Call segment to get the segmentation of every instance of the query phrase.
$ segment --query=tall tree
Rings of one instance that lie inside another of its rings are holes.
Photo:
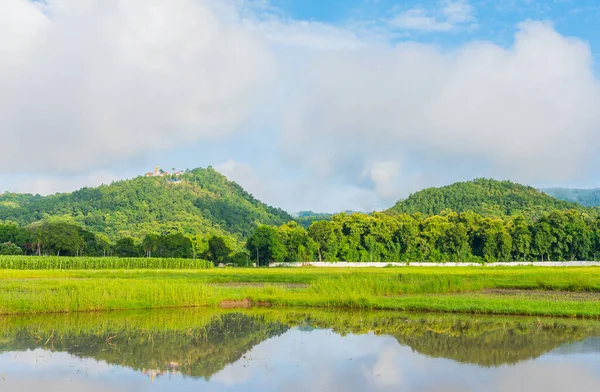
[[[330,221],[316,221],[309,226],[308,231],[308,236],[316,243],[317,247],[318,260],[321,261],[323,260],[323,254],[329,251],[335,247],[336,239],[334,232],[334,223]],[[330,260],[336,260],[331,258],[330,258]]]
[[[515,260],[525,260],[528,258],[531,251],[531,245],[533,240],[530,225],[528,224],[523,216],[518,215],[511,219],[509,226],[509,230],[512,240],[512,258]]]
[[[224,238],[220,236],[212,236],[208,242],[208,250],[206,254],[206,258],[211,261],[216,265],[227,262],[232,250],[226,243]]]
[[[272,261],[276,261],[280,262],[285,260],[286,253],[286,249],[279,237],[276,228],[269,226],[263,225],[258,227],[248,239],[246,246],[250,254],[252,259],[256,260],[257,265],[267,265]]]

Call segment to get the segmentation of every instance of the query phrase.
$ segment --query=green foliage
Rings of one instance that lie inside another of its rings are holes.
[[[446,210],[443,215],[424,217],[420,215],[374,213],[370,215],[356,213],[349,215],[342,213],[333,216],[331,221],[316,221],[306,230],[294,222],[275,228],[264,228],[248,243],[253,256],[257,250],[251,242],[270,234],[269,240],[263,239],[261,252],[267,252],[270,246],[284,247],[284,252],[258,253],[261,258],[267,257],[271,261],[299,262],[317,259],[325,261],[373,262],[424,261],[439,262],[456,261],[486,262],[505,261],[590,260],[600,257],[600,219],[577,210],[554,210],[541,216],[533,223],[522,216],[486,217],[470,211],[459,213]]]
[[[250,253],[251,259],[259,265],[267,265],[273,261],[284,261],[287,254],[287,250],[280,237],[276,228],[270,226],[262,225],[257,228],[247,240],[246,247]]]
[[[31,237],[31,243],[34,244],[37,255],[43,254],[66,255],[73,256],[82,254],[86,244],[86,235],[85,231],[71,220],[59,218],[49,218],[32,224],[28,227]]]
[[[24,252],[23,251],[20,247],[15,244],[11,242],[7,242],[3,243],[0,243],[0,255],[20,255]]]
[[[155,254],[159,257],[190,258],[194,256],[194,251],[193,244],[190,238],[180,233],[176,233],[165,235],[158,237],[158,246]]]
[[[279,225],[292,220],[291,216],[283,211],[261,203],[234,182],[229,181],[209,166],[207,169],[196,169],[186,172],[180,178],[182,182],[175,184],[167,177],[140,177],[94,188],[86,188],[67,194],[58,194],[46,197],[8,193],[0,194],[0,220],[11,220],[23,227],[51,216],[56,217],[68,217],[88,231],[106,234],[112,242],[124,237],[131,237],[140,241],[150,234],[218,235],[233,237],[239,240],[250,235],[258,224]]]
[[[229,261],[229,257],[232,252],[232,250],[227,244],[224,238],[219,236],[212,236],[208,242],[208,249],[205,255],[206,259],[211,260],[216,266],[220,263],[225,263]]]
[[[523,215],[530,218],[535,218],[555,209],[583,209],[579,205],[554,198],[533,188],[508,181],[501,181],[480,178],[467,182],[459,182],[439,188],[430,188],[414,193],[406,199],[400,201],[387,212],[396,214],[401,213],[413,214],[418,212],[428,215],[438,215],[447,209],[458,212],[471,211],[487,217],[500,217],[506,215]]]
[[[243,252],[238,252],[234,254],[231,258],[231,264],[232,262],[235,266],[242,267],[246,267],[250,266],[251,262],[250,258],[248,254],[248,253],[241,251]]]
[[[289,262],[296,262],[309,261],[313,260],[313,256],[318,246],[312,238],[308,234],[306,230],[296,222],[289,222],[289,223],[282,225],[278,228],[278,237],[284,245],[286,249],[285,254],[284,261]]]
[[[115,249],[115,254],[120,257],[140,257],[140,248],[134,243],[134,239],[130,237],[123,237],[116,242]]]
[[[29,231],[26,228],[18,226],[16,223],[11,222],[1,223],[0,221],[0,243],[12,243],[22,249],[25,249],[29,241],[30,237]]]

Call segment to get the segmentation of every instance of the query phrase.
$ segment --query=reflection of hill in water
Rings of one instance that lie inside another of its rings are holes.
[[[41,325],[21,326],[10,330],[0,328],[0,351],[19,351],[38,348],[45,348],[54,351],[64,351],[76,356],[103,360],[110,364],[126,366],[136,370],[145,370],[153,373],[176,372],[195,377],[209,377],[240,358],[255,345],[269,338],[283,333],[289,328],[280,324],[250,317],[240,313],[202,315],[196,319],[192,317],[195,313],[191,312],[181,320],[172,319],[166,320],[160,316],[127,318],[106,322],[101,321],[97,324],[84,318],[82,325],[76,321],[61,325],[46,323]]]
[[[583,341],[577,342],[560,347],[553,351],[553,353],[560,354],[577,354],[600,353],[600,337],[594,337],[592,338],[588,338]]]
[[[464,363],[471,363],[483,366],[498,366],[504,364],[512,364],[525,360],[535,358],[564,344],[585,338],[587,329],[576,326],[570,326],[551,324],[538,326],[520,322],[513,324],[495,325],[491,323],[472,322],[464,320],[450,325],[430,325],[425,322],[420,332],[412,330],[402,330],[392,334],[400,343],[408,345],[414,350],[429,356],[448,358]]]
[[[535,358],[561,346],[583,340],[589,337],[600,336],[600,322],[591,320],[546,319],[522,317],[499,317],[464,315],[424,314],[407,314],[384,312],[363,312],[345,316],[337,313],[334,318],[308,314],[301,323],[315,327],[330,328],[341,334],[373,332],[392,336],[401,344],[409,346],[415,351],[428,356],[452,359],[458,362],[476,364],[482,366],[498,366]],[[590,349],[592,343],[588,343],[586,347]]]
[[[44,348],[55,351],[64,351],[80,357],[88,357],[137,370],[149,370],[156,373],[175,371],[185,375],[208,378],[229,364],[235,362],[256,345],[269,338],[282,334],[290,327],[332,329],[339,334],[371,332],[393,336],[401,343],[422,354],[486,366],[509,364],[537,357],[558,347],[600,335],[600,322],[594,321],[526,318],[484,317],[432,314],[404,314],[396,312],[353,312],[313,310],[242,310],[229,312],[205,309],[199,310],[158,311],[129,314],[111,313],[0,319],[0,352]]]

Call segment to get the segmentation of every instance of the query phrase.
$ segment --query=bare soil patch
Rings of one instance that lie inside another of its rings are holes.
[[[268,302],[254,302],[248,299],[241,300],[224,300],[220,302],[219,307],[226,309],[243,308],[258,307],[270,307],[273,305]]]

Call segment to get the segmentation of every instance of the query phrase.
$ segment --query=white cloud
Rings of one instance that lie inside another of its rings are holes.
[[[461,24],[475,21],[475,11],[473,6],[466,0],[447,0],[442,2],[442,8],[441,12],[447,19],[451,23],[455,25],[457,24]]]
[[[90,173],[81,175],[59,176],[42,176],[26,179],[18,182],[13,191],[18,192],[44,195],[48,195],[63,192],[70,192],[85,187],[91,187],[103,184],[108,184],[121,178],[113,173],[105,171],[95,171]]]
[[[398,162],[392,161],[377,161],[372,164],[368,175],[375,185],[375,191],[383,197],[389,198],[397,193],[398,176],[400,173],[400,168]]]
[[[599,148],[599,83],[593,73],[591,52],[586,42],[560,35],[550,24],[530,21],[520,25],[513,44],[506,48],[487,41],[466,43],[452,49],[406,41],[394,44],[388,39],[400,29],[446,31],[477,26],[474,7],[464,0],[442,1],[435,10],[415,8],[398,15],[389,31],[365,22],[343,27],[317,22],[290,19],[272,10],[266,2],[199,0],[49,0],[43,5],[25,0],[0,0],[0,137],[2,141],[0,172],[23,173],[31,178],[17,189],[49,194],[112,179],[96,174],[103,163],[169,149],[200,140],[231,138],[240,128],[254,128],[247,148],[257,152],[254,158],[240,157],[234,149],[218,160],[232,160],[216,167],[261,199],[293,211],[304,209],[331,211],[343,209],[373,210],[391,205],[397,198],[424,187],[485,174],[530,183],[554,183],[586,177]],[[51,170],[81,170],[72,179],[43,173]],[[185,161],[184,166],[193,167],[201,163]]]
[[[599,85],[593,74],[589,46],[582,41],[560,35],[547,23],[528,22],[521,24],[512,47],[504,48],[488,42],[473,42],[452,51],[443,51],[438,46],[402,42],[393,48],[373,46],[359,50],[319,54],[297,80],[295,94],[287,102],[282,126],[286,158],[312,166],[314,175],[324,175],[333,178],[345,176],[355,182],[372,169],[372,162],[382,161],[391,166],[395,162],[408,162],[397,175],[399,188],[407,178],[425,178],[416,184],[431,183],[434,178],[443,177],[447,181],[457,179],[457,166],[471,177],[475,174],[497,175],[525,182],[553,180],[558,181],[584,175],[599,146]],[[379,185],[381,197],[388,193]],[[416,189],[403,188],[404,194]]]
[[[201,138],[222,138],[234,132],[249,116],[268,85],[273,65],[270,51],[264,40],[237,25],[222,22],[205,2],[192,0],[114,0],[110,1],[88,0],[67,1],[49,0],[43,5],[36,5],[28,0],[2,0],[0,4],[0,111],[3,152],[0,156],[0,170],[80,169],[151,150],[170,147]]]
[[[400,13],[390,20],[390,25],[400,29],[426,31],[436,32],[449,31],[459,28],[467,28],[471,29],[476,27],[476,21],[474,7],[466,0],[445,0],[440,2],[438,10],[431,11],[420,7],[413,8]]]
[[[550,362],[543,363],[532,361],[526,362],[513,367],[503,367],[496,372],[490,383],[489,391],[506,392],[519,390],[528,391],[542,391],[555,392],[568,390],[573,388],[580,391],[596,391],[600,386],[600,378],[594,366],[565,361],[558,360],[554,363]]]
[[[403,385],[403,375],[401,369],[397,362],[398,357],[403,353],[396,345],[390,345],[388,346],[382,347],[377,355],[377,362],[375,362],[370,370],[366,375],[370,377],[375,385],[380,386],[393,386],[396,390]]]
[[[284,209],[290,212],[296,212],[313,209],[319,212],[336,212],[342,210],[360,210],[371,211],[381,208],[382,202],[380,195],[355,184],[341,183],[334,178],[327,176],[320,176],[315,173],[293,177],[289,176],[291,169],[285,166],[257,169],[247,163],[229,160],[213,166],[230,180],[235,181],[261,201]],[[362,173],[361,177],[367,177],[370,181],[370,173]],[[377,173],[376,176],[386,177]]]

